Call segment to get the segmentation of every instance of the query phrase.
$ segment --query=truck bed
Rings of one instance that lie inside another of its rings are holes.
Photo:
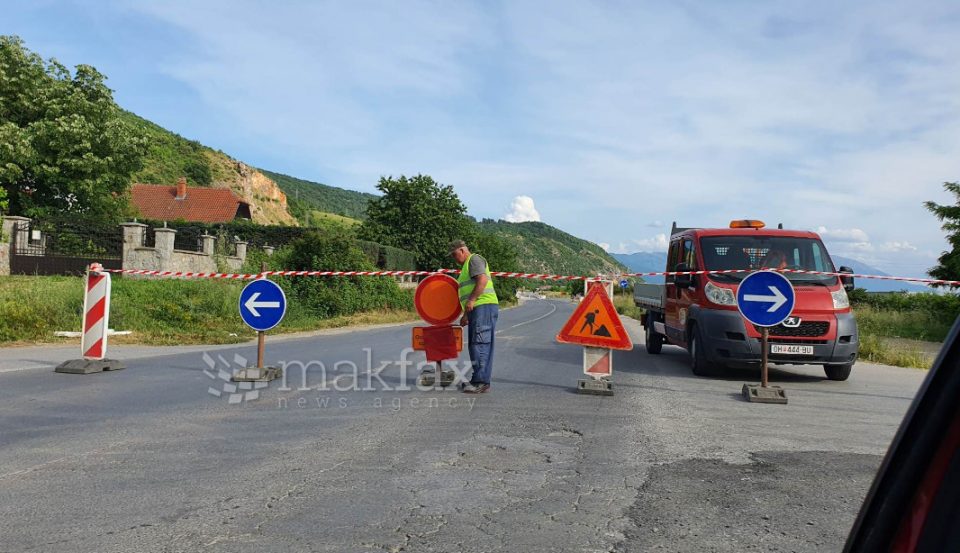
[[[666,290],[665,285],[661,284],[634,284],[634,301],[636,306],[651,309],[662,310],[665,303],[665,296]]]

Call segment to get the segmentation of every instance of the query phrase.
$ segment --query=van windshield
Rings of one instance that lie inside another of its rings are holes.
[[[751,272],[762,269],[797,269],[826,272],[835,272],[834,267],[822,243],[815,239],[757,235],[759,236],[710,236],[701,238],[701,250],[706,270],[742,270],[743,272],[724,274],[713,274],[708,277],[720,282],[739,282]],[[794,284],[823,285],[830,286],[837,283],[837,277],[820,275],[783,273]]]

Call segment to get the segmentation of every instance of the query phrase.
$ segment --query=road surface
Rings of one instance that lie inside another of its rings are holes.
[[[267,342],[268,363],[318,361],[306,373],[288,368],[288,379],[233,404],[208,362],[235,364],[234,356],[256,359],[250,345],[211,348],[206,362],[200,350],[162,356],[165,350],[134,351],[125,371],[84,376],[52,373],[52,367],[17,370],[16,350],[3,351],[5,372],[0,372],[0,551],[300,551],[359,552],[404,551],[818,551],[839,550],[883,455],[925,372],[860,363],[848,382],[828,382],[819,368],[772,369],[771,380],[788,389],[788,406],[747,404],[738,397],[741,385],[758,377],[742,370],[714,380],[693,377],[683,350],[667,346],[659,357],[645,354],[639,324],[625,320],[637,348],[614,354],[615,397],[583,396],[573,392],[581,371],[581,348],[554,343],[553,337],[573,310],[571,302],[534,300],[500,314],[492,392],[478,396],[414,388],[416,368],[405,373],[398,363],[409,340],[409,325]]]

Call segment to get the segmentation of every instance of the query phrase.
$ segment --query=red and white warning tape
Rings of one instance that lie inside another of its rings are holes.
[[[104,272],[145,276],[183,278],[207,278],[237,280],[249,280],[271,276],[345,277],[356,276],[425,276],[437,273],[459,274],[459,269],[443,269],[436,271],[267,271],[251,274],[167,271],[129,269],[109,269]],[[857,274],[789,269],[773,269],[778,272],[830,276],[844,276],[869,279],[897,281],[956,286],[960,287],[960,281],[879,275]],[[490,272],[494,276],[509,278],[518,278],[540,280],[569,281],[591,279],[595,276],[561,275],[513,272]],[[625,277],[666,276],[747,273],[753,271],[741,270],[698,270],[700,271],[627,273],[619,276]]]
[[[260,273],[248,274],[166,271],[127,269],[108,269],[107,272],[133,275],[163,277],[186,278],[207,278],[237,280],[250,280],[270,276],[305,276],[320,277],[329,276],[336,277],[359,276],[424,276],[440,272],[460,272],[451,270],[435,271],[265,271]]]

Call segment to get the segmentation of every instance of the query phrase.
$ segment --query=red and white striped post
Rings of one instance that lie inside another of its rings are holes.
[[[83,325],[81,343],[81,352],[84,359],[93,360],[100,360],[105,359],[107,348],[111,284],[111,277],[109,273],[103,272],[101,264],[95,263],[88,268],[86,276],[86,282],[83,313]]]
[[[79,374],[86,374],[108,370],[117,370],[125,368],[119,361],[106,359],[108,336],[111,289],[111,275],[98,263],[92,263],[86,272],[81,337],[81,351],[82,359],[75,359],[64,362],[55,369],[56,372]]]

